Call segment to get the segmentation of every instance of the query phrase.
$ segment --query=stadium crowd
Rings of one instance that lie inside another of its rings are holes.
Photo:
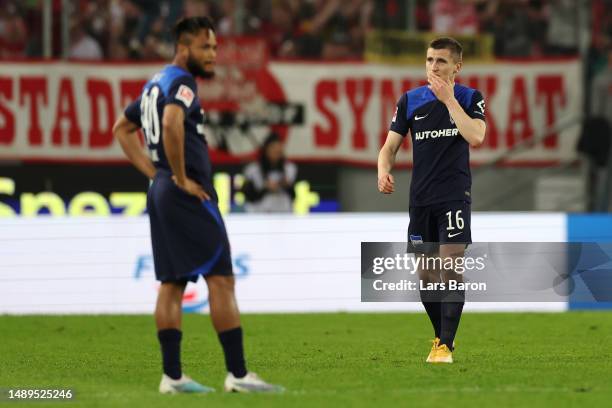
[[[70,24],[70,48],[68,56],[76,59],[147,60],[167,58],[172,52],[169,28],[180,16],[205,15],[211,16],[222,36],[248,35],[265,37],[273,57],[284,58],[360,59],[363,55],[366,33],[374,29],[392,29],[455,34],[469,34],[487,33],[493,35],[496,56],[523,57],[549,55],[572,55],[578,52],[582,23],[576,8],[582,1],[568,0],[414,0],[411,18],[408,2],[398,0],[98,0],[73,0]],[[40,57],[42,53],[41,38],[42,0],[0,0],[0,58]],[[594,46],[605,50],[612,42],[612,0],[594,0],[585,24],[592,24]],[[53,56],[61,56],[61,0],[53,0]]]

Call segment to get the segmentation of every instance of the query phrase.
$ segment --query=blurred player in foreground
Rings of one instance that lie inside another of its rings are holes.
[[[467,244],[471,243],[471,176],[469,164],[469,147],[481,145],[486,134],[484,98],[479,91],[454,83],[455,77],[462,68],[462,46],[453,38],[439,38],[430,43],[426,56],[426,72],[429,85],[407,91],[399,99],[386,141],[379,154],[378,161],[378,191],[388,195],[395,191],[394,179],[391,172],[399,148],[405,136],[410,133],[413,146],[413,172],[410,193],[408,240],[411,251],[423,253],[430,257],[441,259],[462,257]],[[421,289],[421,299],[434,329],[435,337],[427,362],[436,363],[452,363],[455,337],[465,301],[465,292],[461,290],[428,291]],[[461,276],[451,269],[419,269],[419,276],[424,285],[455,280],[461,282]]]
[[[254,373],[247,371],[243,349],[243,335],[234,290],[234,281],[229,243],[224,224],[217,205],[217,195],[213,186],[211,165],[203,129],[203,113],[197,93],[196,77],[211,78],[214,74],[216,54],[216,39],[212,23],[206,17],[195,17],[182,20],[175,26],[176,48],[174,60],[144,86],[141,96],[129,106],[115,124],[113,131],[132,164],[152,181],[147,200],[156,277],[161,283],[158,295],[155,315],[163,363],[163,376],[158,390],[162,393],[196,392],[201,393],[215,391],[198,383],[182,373],[180,359],[182,300],[186,284],[203,276],[208,286],[211,319],[223,349],[227,371],[224,387],[225,391],[246,392],[269,392],[282,391],[281,387],[266,383]],[[142,127],[151,157],[142,151],[137,132]]]

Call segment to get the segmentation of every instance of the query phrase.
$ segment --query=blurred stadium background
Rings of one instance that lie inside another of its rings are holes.
[[[23,193],[54,192],[66,203],[83,190],[99,193],[107,200],[113,192],[145,192],[147,183],[125,163],[118,145],[112,141],[110,130],[113,119],[138,92],[142,82],[173,55],[169,29],[180,15],[206,14],[214,18],[221,41],[218,76],[214,83],[201,83],[200,93],[207,113],[207,134],[214,151],[216,172],[227,176],[221,188],[226,211],[242,211],[239,173],[270,130],[277,130],[286,141],[288,158],[299,163],[299,179],[309,183],[297,192],[301,212],[406,211],[410,171],[395,171],[403,190],[391,197],[379,197],[374,188],[376,154],[401,91],[424,81],[423,48],[436,32],[456,35],[464,44],[466,65],[460,80],[483,91],[487,100],[489,127],[485,146],[472,152],[474,168],[473,211],[515,211],[606,212],[610,209],[607,153],[609,134],[593,117],[610,121],[611,18],[609,1],[531,0],[454,0],[408,1],[390,0],[320,1],[316,0],[140,1],[91,0],[17,1],[3,0],[0,15],[0,55],[2,59],[0,151],[0,174],[15,181],[15,191],[2,199],[20,213],[35,211],[28,206],[19,210]],[[407,145],[400,162],[409,168],[410,149]],[[581,154],[577,149],[579,136],[585,137]]]
[[[355,290],[359,241],[404,241],[407,216],[411,155],[409,142],[399,154],[398,192],[386,197],[376,192],[376,160],[398,97],[404,89],[424,83],[423,54],[428,40],[443,33],[459,37],[465,48],[465,67],[459,80],[484,92],[488,109],[488,134],[484,145],[472,150],[474,241],[536,241],[605,240],[611,238],[610,191],[612,168],[609,158],[612,115],[612,15],[609,1],[529,0],[421,0],[301,1],[297,0],[165,1],[109,0],[83,1],[3,1],[0,13],[0,209],[4,240],[1,270],[5,284],[1,312],[148,311],[154,292],[131,287],[119,301],[112,277],[132,282],[145,275],[149,284],[152,268],[144,208],[147,183],[126,161],[110,130],[117,115],[138,94],[143,83],[172,57],[173,49],[169,28],[178,17],[206,14],[215,20],[220,41],[216,79],[198,84],[206,116],[206,134],[211,147],[222,211],[227,215],[238,268],[256,287],[242,289],[243,308],[256,311],[372,309],[358,303],[358,291],[312,291],[301,303],[279,306],[257,287],[270,283],[253,277],[270,273],[276,286],[291,273],[306,280],[316,271],[322,279],[351,280]],[[243,214],[245,199],[242,189],[244,166],[256,158],[261,142],[273,131],[284,140],[287,158],[299,165],[293,216]],[[64,288],[73,287],[72,300],[51,295],[44,279],[60,279]],[[45,299],[25,297],[34,289],[11,276],[16,269],[36,281]],[[90,301],[104,306],[88,308],[77,279],[86,279]],[[248,307],[250,292],[259,306]],[[95,279],[106,279],[108,286],[97,285]],[[33,254],[31,239],[36,239],[37,254]]]
[[[208,15],[214,19],[220,41],[216,79],[199,83],[221,207],[226,216],[233,252],[239,302],[244,312],[420,311],[420,304],[360,303],[359,250],[361,241],[405,241],[412,148],[407,143],[400,153],[394,196],[381,196],[376,189],[376,158],[401,91],[425,83],[424,53],[428,40],[447,33],[463,42],[465,66],[459,81],[481,90],[486,99],[488,132],[484,145],[473,150],[473,241],[612,241],[610,137],[612,120],[612,2],[608,0],[81,0],[0,0],[0,314],[151,313],[156,293],[145,206],[147,181],[124,160],[120,147],[112,138],[111,126],[124,107],[138,95],[144,82],[171,58],[173,50],[170,28],[179,16]],[[299,166],[293,214],[245,214],[242,171],[271,131],[284,139],[287,158]],[[605,308],[611,305],[597,302],[573,304],[570,298],[564,303],[469,304],[465,310],[498,311],[560,311],[579,308]],[[188,286],[184,310],[207,314],[207,295],[203,284]]]
[[[474,241],[539,241],[604,240],[612,238],[611,199],[610,124],[612,120],[612,20],[609,1],[466,0],[408,1],[386,0],[281,0],[177,1],[97,0],[2,1],[0,16],[0,220],[3,226],[2,297],[0,312],[61,312],[150,311],[155,290],[150,290],[152,269],[144,209],[147,182],[127,163],[110,130],[116,117],[138,94],[143,83],[172,57],[171,25],[180,15],[210,15],[215,21],[221,41],[216,79],[199,84],[222,210],[227,216],[239,273],[249,277],[241,290],[243,309],[257,311],[370,310],[376,306],[359,304],[356,277],[359,241],[401,241],[405,239],[411,159],[409,142],[399,154],[398,193],[384,197],[376,192],[376,158],[401,91],[424,83],[423,54],[428,40],[442,33],[457,36],[465,46],[465,68],[459,80],[482,91],[487,103],[488,134],[484,145],[472,150]],[[293,216],[244,214],[245,197],[242,191],[244,165],[256,158],[261,142],[273,131],[284,140],[287,158],[299,165]],[[316,271],[320,279],[352,280],[345,291],[317,289],[300,303],[286,291],[276,304],[260,286],[270,286],[262,277],[271,273],[272,287],[286,287],[280,281],[299,277],[316,289],[321,281],[310,279]],[[73,291],[60,299],[47,289],[47,278]],[[130,287],[119,301],[116,282],[137,282],[143,275],[145,284]],[[81,298],[81,278],[93,289],[89,301]],[[192,303],[205,306],[205,293],[192,293]],[[44,298],[31,299],[32,284],[40,285]],[[36,239],[37,254],[32,253],[32,239]],[[305,255],[303,248],[318,249]],[[15,270],[24,276],[15,281]]]

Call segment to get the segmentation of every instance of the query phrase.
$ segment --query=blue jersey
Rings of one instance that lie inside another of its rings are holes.
[[[410,192],[410,207],[424,206],[451,201],[464,201],[471,202],[471,176],[469,164],[469,144],[460,134],[445,105],[439,101],[426,85],[404,93],[398,101],[396,113],[389,129],[405,137],[410,130],[413,146],[413,171]],[[485,120],[484,101],[479,91],[457,84],[454,88],[455,97],[469,117]]]
[[[212,173],[207,144],[204,134],[204,116],[197,93],[197,86],[194,78],[189,72],[175,65],[168,65],[145,84],[140,97],[126,108],[125,115],[129,120],[142,128],[150,154],[152,160],[156,168],[171,171],[164,149],[164,142],[162,122],[164,107],[168,104],[175,104],[181,107],[185,113],[184,126],[184,152],[186,172],[187,176],[201,184],[205,191],[216,201],[216,195],[212,182]]]

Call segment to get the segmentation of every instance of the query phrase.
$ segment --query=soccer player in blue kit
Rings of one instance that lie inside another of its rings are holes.
[[[211,165],[203,127],[204,118],[197,92],[196,77],[211,78],[214,74],[217,44],[213,25],[207,17],[193,17],[178,21],[174,31],[176,41],[174,61],[146,83],[139,98],[128,106],[114,126],[113,131],[125,153],[134,166],[152,181],[147,198],[156,278],[161,282],[155,312],[158,339],[161,347],[163,373],[159,388],[160,393],[203,393],[215,390],[198,383],[182,372],[180,359],[182,300],[186,284],[202,276],[208,287],[211,319],[223,349],[227,371],[223,389],[229,392],[269,392],[282,391],[281,387],[266,383],[254,373],[247,371],[243,348],[243,335],[234,290],[234,281],[229,242],[223,221],[217,205],[217,195],[213,186]],[[142,127],[150,155],[143,152],[137,133]]]
[[[446,37],[436,39],[429,44],[426,56],[426,72],[429,85],[407,91],[399,99],[386,141],[379,154],[378,161],[378,191],[388,195],[395,191],[394,179],[391,173],[397,152],[405,136],[410,133],[413,146],[413,171],[410,192],[408,239],[409,247],[416,252],[443,259],[463,257],[466,246],[471,243],[470,209],[471,201],[471,176],[469,164],[469,147],[482,145],[486,132],[484,99],[479,91],[454,83],[455,77],[462,68],[462,46],[454,39]],[[426,290],[421,290],[421,299],[433,327],[435,336],[432,348],[426,361],[432,363],[452,363],[455,337],[465,301],[464,290],[448,290],[434,295]],[[451,269],[441,270],[422,268],[418,271],[423,284],[445,282],[452,279],[461,282],[461,275]]]

